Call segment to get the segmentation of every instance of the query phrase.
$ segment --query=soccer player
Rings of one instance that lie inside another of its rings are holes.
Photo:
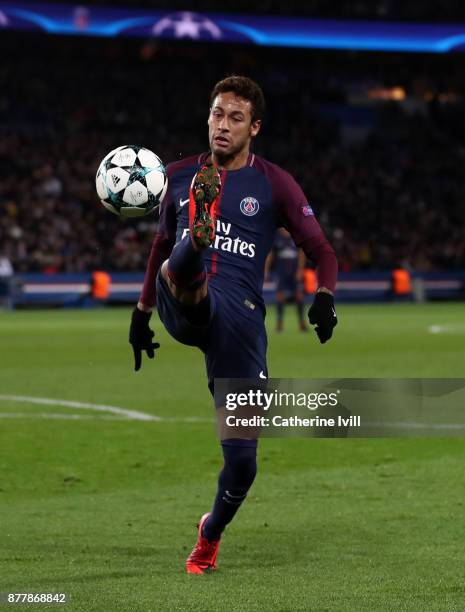
[[[284,228],[279,228],[275,238],[273,248],[267,258],[265,266],[265,279],[267,278],[272,265],[274,265],[278,280],[276,293],[277,313],[276,331],[281,332],[283,328],[284,307],[289,298],[293,299],[296,305],[299,327],[300,331],[304,332],[308,331],[304,320],[304,304],[303,277],[306,258],[305,254],[302,250],[297,248],[288,231]]]
[[[255,155],[251,150],[251,143],[260,131],[264,107],[263,92],[255,82],[243,76],[231,76],[217,83],[211,94],[208,122],[210,150],[168,165],[169,189],[161,207],[160,220],[148,263],[141,297],[132,315],[129,339],[134,352],[136,372],[141,366],[142,350],[152,359],[159,344],[153,341],[154,332],[148,326],[154,304],[167,331],[179,342],[199,347],[205,356],[208,384],[217,408],[221,407],[215,395],[215,378],[264,378],[268,376],[266,357],[267,341],[264,323],[265,313],[262,290],[265,259],[272,245],[276,228],[282,226],[288,229],[295,243],[317,264],[319,287],[308,315],[322,344],[329,339],[337,322],[333,297],[338,272],[335,254],[316,220],[304,194],[291,175],[279,167]],[[226,438],[221,440],[224,461],[212,510],[201,517],[196,544],[186,563],[187,573],[200,574],[215,569],[221,534],[245,499],[256,475],[257,439]]]

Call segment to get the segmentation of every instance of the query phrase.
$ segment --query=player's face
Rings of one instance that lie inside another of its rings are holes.
[[[209,129],[209,142],[212,153],[220,159],[235,157],[242,152],[249,149],[251,138],[255,137],[259,131],[261,124],[260,120],[252,121],[252,109],[251,102],[230,92],[218,94],[211,107],[208,121]]]

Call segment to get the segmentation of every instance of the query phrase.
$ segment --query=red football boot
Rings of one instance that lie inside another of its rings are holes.
[[[188,574],[203,574],[217,569],[216,564],[216,560],[220,544],[220,540],[214,541],[210,541],[202,536],[202,529],[205,522],[211,514],[206,512],[201,518],[198,528],[198,536],[196,544],[193,549],[186,562],[186,569]]]
[[[202,166],[193,179],[189,193],[189,227],[193,241],[196,247],[202,249],[211,245],[215,237],[215,231],[217,210],[217,206],[220,195],[221,187],[221,176],[216,166],[211,164]]]

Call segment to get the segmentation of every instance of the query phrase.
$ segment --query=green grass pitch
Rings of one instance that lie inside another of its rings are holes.
[[[267,439],[260,441],[258,477],[248,499],[222,540],[218,573],[206,576],[186,576],[183,563],[195,540],[195,521],[211,506],[221,461],[201,354],[170,339],[159,323],[154,323],[162,346],[154,362],[144,361],[142,370],[135,374],[127,339],[130,309],[0,312],[0,592],[67,592],[72,601],[63,609],[85,611],[215,611],[464,610],[464,579],[465,441],[461,439],[402,439],[366,440]],[[286,311],[286,332],[273,333],[274,311],[268,313],[270,375],[276,377],[465,377],[465,330],[462,304],[394,305],[339,306],[339,323],[332,341],[322,347],[312,334],[298,334],[292,307]],[[162,422],[130,420],[80,407],[13,401],[9,395],[109,405],[165,417]],[[440,326],[441,333],[428,333],[431,325]]]

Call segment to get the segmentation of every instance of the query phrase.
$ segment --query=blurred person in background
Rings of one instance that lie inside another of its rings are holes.
[[[0,304],[3,303],[7,307],[12,307],[12,297],[14,277],[14,270],[10,260],[6,253],[0,251]]]
[[[271,269],[274,268],[277,278],[276,296],[277,312],[276,331],[279,332],[283,331],[284,324],[283,323],[285,306],[288,300],[294,301],[296,306],[299,330],[303,332],[308,332],[304,319],[304,285],[303,287],[306,257],[304,252],[296,247],[292,238],[285,228],[279,228],[275,238],[273,248],[267,258],[265,269],[265,280],[267,280]]]

